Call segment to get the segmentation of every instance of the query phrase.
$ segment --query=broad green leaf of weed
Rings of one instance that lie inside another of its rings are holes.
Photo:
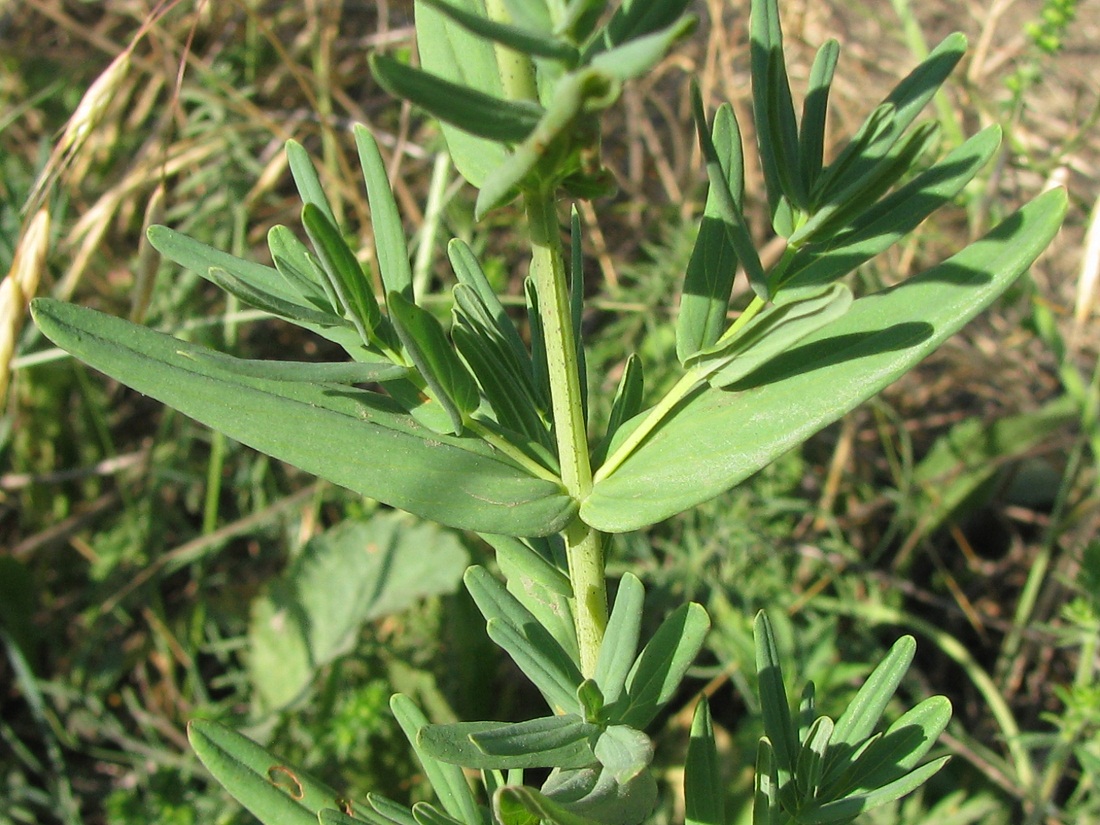
[[[302,696],[320,668],[349,652],[360,629],[367,622],[405,609],[424,597],[452,592],[459,586],[468,556],[456,536],[429,523],[414,521],[399,513],[377,514],[366,521],[346,521],[311,540],[269,590],[253,604],[249,638],[248,673],[264,710],[281,709]]]

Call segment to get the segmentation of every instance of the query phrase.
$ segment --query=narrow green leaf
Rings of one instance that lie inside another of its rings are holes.
[[[722,220],[717,192],[708,191],[702,221],[687,269],[681,296],[677,328],[677,355],[682,363],[692,355],[716,342],[728,325],[727,314],[737,266],[737,255]],[[740,207],[744,188],[744,162],[740,130],[732,107],[727,103],[720,106],[715,115],[712,138],[717,153],[726,172],[729,189],[735,206]]]
[[[515,372],[510,370],[506,357],[501,357],[500,348],[459,319],[451,327],[451,337],[457,350],[475,378],[483,396],[503,432],[512,434],[509,440],[515,442],[518,435],[542,446],[547,459],[542,463],[549,468],[558,466],[551,452],[552,442],[549,425],[533,397],[533,388],[517,381]]]
[[[468,722],[445,725],[427,725],[418,732],[418,743],[424,751],[439,760],[473,769],[494,770],[526,768],[582,767],[595,761],[592,748],[588,741],[598,730],[595,725],[588,725],[575,715],[557,716],[511,725],[498,722]]]
[[[673,25],[683,14],[688,5],[688,0],[667,0],[663,2],[653,2],[649,0],[624,0],[618,7],[605,28],[606,45],[616,46],[635,40]]]
[[[602,825],[599,821],[591,819],[572,813],[532,788],[524,786],[506,786],[498,790],[493,799],[494,813],[502,825],[538,825],[539,821],[563,825]]]
[[[323,213],[331,225],[338,226],[337,221],[314,166],[308,154],[302,145],[294,140],[288,140],[285,145],[285,149],[293,178],[303,204],[311,204]]]
[[[569,0],[564,13],[559,21],[555,31],[570,38],[574,42],[580,43],[586,41],[590,36],[595,28],[607,5],[607,0]],[[518,4],[517,0],[505,0],[513,3]]]
[[[754,793],[752,825],[778,825],[781,821],[778,782],[773,747],[766,736],[759,740],[754,775]]]
[[[581,709],[575,693],[583,679],[574,663],[571,667],[566,666],[558,654],[560,647],[549,633],[540,628],[529,627],[521,630],[501,619],[490,619],[487,623],[487,632],[490,638],[509,655],[519,668],[542,694],[548,705],[556,713],[576,712]]]
[[[728,235],[728,240],[749,277],[750,283],[758,296],[765,300],[769,298],[764,270],[740,209],[735,200],[729,184],[730,170],[724,168],[708,128],[698,87],[693,84],[691,92],[696,129],[705,160],[711,189],[714,194],[718,215],[724,224]]]
[[[212,267],[228,272],[257,291],[290,303],[300,303],[300,295],[293,291],[276,269],[237,257],[202,243],[165,226],[155,225],[147,229],[147,236],[152,246],[163,255],[178,264],[206,278]]]
[[[517,363],[512,350],[500,337],[492,320],[471,289],[462,283],[454,287],[454,320],[450,333],[454,346],[471,371],[501,427],[524,436],[549,451],[553,446],[549,424],[532,382],[530,364]]]
[[[801,747],[797,759],[795,774],[796,784],[803,799],[816,798],[821,784],[826,752],[833,729],[833,721],[827,717],[822,716],[817,718],[811,726]]]
[[[945,81],[966,51],[967,42],[965,36],[955,32],[943,40],[912,72],[899,82],[884,100],[882,106],[888,106],[892,115],[883,122],[884,130],[878,131],[876,139],[868,143],[860,143],[857,135],[825,172],[814,197],[816,204],[831,201],[837,187],[846,186],[851,180],[859,178],[883,156],[887,153]]]
[[[627,572],[621,578],[599,653],[594,678],[603,693],[606,706],[619,700],[624,689],[637,652],[644,600],[644,587],[634,574]]]
[[[799,135],[799,167],[803,177],[802,186],[807,193],[813,191],[823,167],[823,159],[828,100],[840,49],[837,40],[829,40],[819,48],[810,72],[807,94],[804,100]]]
[[[538,621],[557,641],[573,660],[579,659],[577,639],[570,603],[573,593],[568,577],[540,554],[512,536],[482,536],[494,547],[498,565],[507,582],[507,589]]]
[[[869,738],[878,724],[882,714],[912,662],[916,647],[915,640],[910,636],[904,636],[895,642],[891,649],[867,679],[836,723],[831,739],[822,782],[834,789],[841,781],[846,788],[859,781],[858,772],[853,768],[857,761],[862,762],[867,751],[875,748],[861,748],[864,741]]]
[[[632,80],[647,73],[662,60],[677,41],[689,35],[697,25],[697,19],[692,14],[680,18],[665,28],[634,39],[593,56],[589,65],[621,81]]]
[[[454,818],[441,811],[432,804],[424,802],[416,802],[412,808],[412,814],[418,825],[463,825],[461,821]]]
[[[750,321],[733,338],[722,340],[689,359],[685,366],[699,371],[712,387],[721,388],[730,386],[789,349],[809,335],[843,316],[851,307],[853,299],[850,289],[842,284],[833,284],[824,291],[769,307]]]
[[[339,807],[340,797],[335,791],[295,768],[288,766],[261,746],[231,729],[213,721],[197,719],[188,724],[188,739],[199,758],[215,778],[246,808],[266,825],[316,825],[319,812],[325,808]]]
[[[275,225],[268,233],[268,247],[276,268],[293,291],[305,299],[317,308],[334,314],[341,311],[338,297],[321,271],[319,263],[313,258],[304,244],[285,226]]]
[[[808,205],[807,193],[802,184],[803,174],[800,168],[799,133],[784,56],[777,7],[775,17],[778,39],[773,46],[768,63],[768,72],[766,85],[767,107],[766,113],[771,142],[776,150],[778,181],[786,201],[799,210],[805,210]]]
[[[456,436],[462,432],[466,419],[477,407],[480,401],[476,382],[459,359],[440,324],[430,312],[407,300],[398,293],[392,292],[386,297],[391,317],[401,342],[439,402],[447,412],[452,424],[452,431]]]
[[[484,753],[491,756],[524,757],[534,752],[572,748],[579,743],[587,744],[589,739],[599,732],[599,728],[574,713],[535,719],[470,734],[470,739]],[[541,763],[537,765],[512,765],[509,767],[567,767],[556,763]]]
[[[812,825],[826,825],[849,822],[862,813],[884,804],[897,800],[917,789],[946,765],[950,758],[945,756],[925,764],[890,783],[865,793],[856,794],[826,803],[815,809],[803,810],[799,812],[799,821]]]
[[[547,402],[550,397],[550,388],[545,334],[542,324],[538,294],[533,278],[529,276],[524,280],[524,286],[530,341],[530,347],[532,370],[532,379],[536,388]]]
[[[398,825],[417,825],[416,821],[411,812],[406,806],[402,805],[376,793],[368,793],[367,800],[374,811],[387,820]]]
[[[375,246],[379,269],[386,292],[397,292],[408,300],[413,300],[412,277],[404,230],[394,197],[377,144],[369,130],[357,123],[353,131],[367,191]]]
[[[345,385],[385,381],[402,377],[408,373],[408,368],[387,362],[341,362],[335,363],[242,359],[211,350],[197,353],[196,357],[201,360],[208,360],[227,372],[275,381],[282,381],[341,384]]]
[[[429,724],[427,718],[410,698],[401,694],[395,694],[390,701],[391,709],[422,766],[434,791],[448,814],[466,825],[482,825],[482,819],[476,800],[461,768],[437,759],[420,746],[419,732]]]
[[[858,183],[870,168],[876,164],[888,152],[897,136],[893,124],[897,116],[896,107],[891,103],[885,101],[872,110],[837,158],[826,167],[818,177],[817,186],[811,194],[811,210],[816,209],[818,205],[835,200],[837,190]]]
[[[1031,264],[1058,230],[1066,209],[1066,193],[1053,189],[1009,217],[981,239],[944,262],[888,291],[855,301],[846,314],[728,390],[700,389],[687,396],[615,471],[599,480],[581,506],[581,518],[594,528],[610,532],[640,529],[720,494],[865,400],[905,372],[993,301]]]
[[[556,532],[571,518],[576,506],[558,484],[532,477],[477,439],[454,438],[429,432],[382,395],[350,387],[334,393],[330,385],[268,380],[226,371],[208,356],[208,350],[101,313],[42,298],[32,308],[39,327],[51,340],[101,371],[246,444],[359,493],[449,526],[483,532],[519,535],[545,535]]]
[[[790,712],[779,655],[771,625],[766,613],[759,611],[754,622],[758,690],[765,733],[771,745],[774,767],[778,783],[778,791],[782,794],[792,783],[795,773],[796,752],[798,745],[793,721]]]
[[[689,603],[680,607],[666,618],[641,652],[628,675],[624,696],[608,709],[614,721],[643,730],[673,696],[702,646],[709,627],[709,619],[704,608],[696,603]]]
[[[991,158],[1000,144],[1000,130],[994,126],[980,132],[908,183],[876,204],[875,208],[854,221],[850,230],[831,242],[825,250],[811,246],[799,251],[783,276],[780,288],[792,288],[827,283],[852,271],[858,266],[891,246],[909,233],[934,211],[951,201]]]
[[[835,784],[826,790],[834,797],[840,793],[863,792],[894,782],[906,772],[915,768],[932,747],[950,720],[952,713],[951,702],[944,696],[935,696],[923,701],[900,717],[879,737],[854,760],[847,783],[838,788]]]
[[[752,0],[750,15],[751,65],[753,108],[758,131],[758,146],[768,199],[774,224],[783,198],[802,207],[801,179],[797,165],[798,137],[790,89],[784,62],[781,26],[777,0]],[[793,185],[797,178],[799,189],[797,193]]]
[[[308,203],[303,206],[302,219],[305,230],[316,250],[324,270],[346,313],[359,330],[366,345],[388,344],[381,332],[382,316],[366,273],[338,230],[315,204]]]
[[[604,696],[598,685],[594,680],[590,678],[583,681],[577,690],[577,698],[580,704],[585,721],[595,724],[603,721],[604,717],[603,711],[605,704]]]
[[[350,800],[343,799],[340,810],[330,808],[321,810],[318,815],[318,819],[321,825],[391,825],[391,821],[379,815],[369,806],[354,806]]]
[[[498,333],[512,351],[515,361],[520,364],[526,372],[530,374],[530,355],[516,327],[486,276],[474,253],[466,243],[458,239],[452,239],[447,246],[448,256],[459,283],[471,288],[476,294],[481,304],[492,317]]]
[[[531,613],[495,578],[483,568],[474,566],[467,570],[464,578],[467,588],[482,614],[491,625],[489,635],[516,660],[517,664],[544,694],[553,709],[560,713],[577,711],[576,691],[583,679],[575,662]]]
[[[377,82],[390,94],[410,101],[437,118],[475,136],[498,142],[515,143],[523,141],[536,127],[543,113],[542,108],[533,102],[506,100],[466,86],[450,82],[441,77],[407,65],[382,54],[377,53],[370,55],[370,65]]]
[[[474,13],[444,0],[420,0],[431,6],[468,31],[478,36],[501,44],[521,54],[551,59],[564,64],[569,68],[574,67],[579,59],[579,53],[575,46],[539,32],[496,21],[484,15]]]
[[[505,96],[494,44],[463,29],[438,11],[421,2],[414,2],[417,45],[421,66],[424,70],[454,83],[474,89],[496,98]],[[486,176],[500,165],[506,157],[505,147],[497,142],[478,137],[446,123],[441,123],[442,131],[454,163],[460,174],[475,187],[480,187]],[[485,11],[483,0],[452,0],[453,4],[480,15]],[[542,4],[533,2],[526,4],[532,8]]]
[[[939,126],[934,121],[920,125],[901,140],[873,167],[846,187],[838,187],[836,194],[790,236],[789,243],[797,245],[817,237],[828,238],[844,229],[847,224],[864,214],[878,215],[878,199],[914,168],[923,155],[929,151],[938,138]]]
[[[684,772],[685,825],[725,825],[724,794],[719,759],[708,702],[705,696],[700,698],[693,716]]]
[[[248,282],[223,269],[211,267],[207,275],[207,279],[245,303],[275,316],[303,326],[328,327],[350,326],[350,322],[335,314],[303,305],[300,301],[296,302],[287,301],[259,290]]]
[[[635,416],[640,411],[644,394],[644,379],[642,363],[636,354],[631,354],[626,360],[621,378],[614,397],[604,439],[594,453],[592,462],[594,466],[599,466],[606,457],[607,447],[613,437],[624,423]]]

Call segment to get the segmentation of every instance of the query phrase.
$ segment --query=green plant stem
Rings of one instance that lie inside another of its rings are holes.
[[[595,481],[599,481],[613,473],[634,451],[641,443],[667,416],[676,405],[684,398],[702,381],[708,378],[708,371],[695,368],[688,371],[649,412],[640,423],[614,451],[600,467],[595,475]],[[757,295],[748,306],[721,337],[718,342],[727,341],[736,335],[767,303]]]
[[[544,331],[553,420],[563,484],[570,495],[580,503],[590,493],[593,482],[584,416],[577,354],[559,225],[553,195],[549,192],[527,192],[525,198],[532,248],[531,273],[539,299],[539,310]],[[579,646],[581,671],[587,677],[593,676],[607,620],[607,599],[601,535],[577,518],[563,532],[568,562],[568,571],[574,593],[574,618]]]

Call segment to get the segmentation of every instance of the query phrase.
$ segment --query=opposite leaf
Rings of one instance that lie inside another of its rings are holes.
[[[910,369],[1003,292],[1037,257],[1057,231],[1066,210],[1066,192],[1053,189],[1008,218],[984,237],[948,260],[888,291],[855,301],[845,316],[807,337],[799,345],[725,391],[706,387],[686,397],[615,471],[599,480],[581,506],[581,518],[595,529],[611,532],[639,529],[715,497],[821,429]],[[620,429],[624,439],[632,429],[628,424]]]
[[[528,475],[478,439],[448,437],[426,430],[385,396],[355,388],[253,377],[221,367],[211,351],[101,313],[41,298],[31,307],[38,325],[49,338],[95,368],[248,445],[343,486],[445,525],[485,532],[518,535],[546,535],[556,532],[571,518],[575,505],[558,484]]]

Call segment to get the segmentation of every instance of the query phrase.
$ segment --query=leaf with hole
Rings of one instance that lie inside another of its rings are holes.
[[[256,743],[233,730],[214,721],[197,719],[187,725],[188,740],[198,757],[218,782],[247,809],[266,825],[317,825],[319,811],[328,808],[338,808],[340,797],[335,791],[296,768],[288,765]]]

